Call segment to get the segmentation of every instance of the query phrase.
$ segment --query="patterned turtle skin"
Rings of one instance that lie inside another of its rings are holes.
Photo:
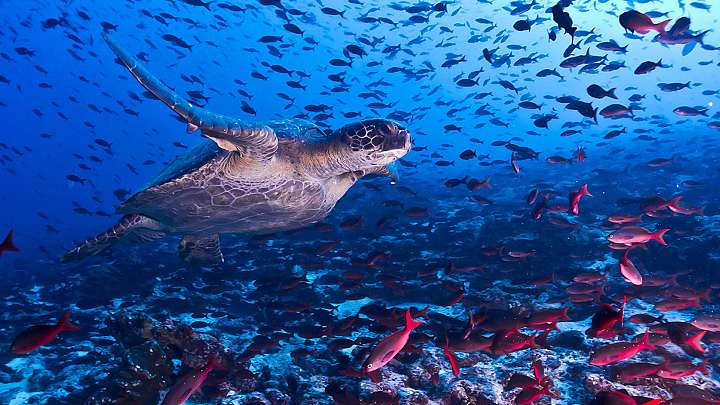
[[[65,254],[63,262],[97,254],[120,242],[145,242],[173,234],[185,236],[180,244],[180,256],[192,262],[207,263],[222,261],[218,239],[218,234],[231,233],[265,234],[304,227],[327,217],[338,201],[357,180],[368,174],[389,174],[387,166],[406,154],[411,146],[410,132],[393,122],[381,119],[366,120],[350,124],[328,133],[311,123],[300,120],[272,121],[260,124],[248,124],[237,119],[206,111],[180,98],[169,88],[153,76],[134,58],[105,36],[112,50],[141,84],[188,122],[188,133],[200,129],[208,140],[178,158],[164,169],[148,187],[129,198],[118,210],[125,216],[113,227]]]

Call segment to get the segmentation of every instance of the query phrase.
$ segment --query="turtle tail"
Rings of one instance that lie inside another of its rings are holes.
[[[119,243],[140,243],[159,239],[165,236],[160,223],[148,217],[137,214],[131,214],[125,216],[115,225],[106,231],[86,241],[68,252],[61,258],[61,262],[69,262],[79,260],[89,256],[95,256],[105,251],[112,246]]]

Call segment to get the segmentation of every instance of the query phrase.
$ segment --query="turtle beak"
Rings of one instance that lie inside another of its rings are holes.
[[[409,132],[405,129],[401,127],[392,125],[393,127],[385,137],[382,147],[382,151],[388,151],[401,150],[406,151],[410,149],[411,145],[411,138]]]

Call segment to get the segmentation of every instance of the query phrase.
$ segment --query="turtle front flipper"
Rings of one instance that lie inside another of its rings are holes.
[[[219,234],[213,235],[187,235],[180,241],[178,253],[181,258],[193,265],[215,265],[225,262],[219,246]]]
[[[273,156],[278,146],[278,138],[270,127],[263,125],[252,125],[235,118],[211,112],[192,104],[178,95],[171,89],[154,76],[133,56],[124,50],[103,32],[102,36],[114,53],[136,79],[148,90],[188,122],[187,132],[192,132],[198,129],[202,131],[203,135],[214,141],[221,148],[233,152],[237,151],[244,152],[261,161],[267,160]]]
[[[61,262],[68,262],[99,254],[116,244],[121,242],[134,243],[140,243],[159,239],[165,236],[160,223],[148,217],[137,214],[131,214],[123,217],[115,226],[78,246],[68,252],[61,258]]]

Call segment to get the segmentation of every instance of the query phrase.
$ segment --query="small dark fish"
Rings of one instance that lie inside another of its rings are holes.
[[[344,17],[344,15],[345,11],[342,11],[342,12],[330,7],[323,7],[320,11],[327,15],[335,16],[339,16]]]
[[[646,74],[654,70],[659,67],[661,68],[666,67],[662,65],[662,60],[661,58],[658,62],[646,61],[642,63],[636,68],[634,72],[636,75],[645,74]]]
[[[174,35],[170,34],[166,34],[161,37],[165,40],[169,42],[178,47],[190,50],[192,49],[192,45],[187,44],[185,41],[178,37]]]
[[[587,93],[592,97],[599,99],[606,97],[611,97],[609,98],[617,99],[615,92],[616,88],[612,88],[608,90],[604,90],[603,88],[595,84],[591,84],[587,89]]]

